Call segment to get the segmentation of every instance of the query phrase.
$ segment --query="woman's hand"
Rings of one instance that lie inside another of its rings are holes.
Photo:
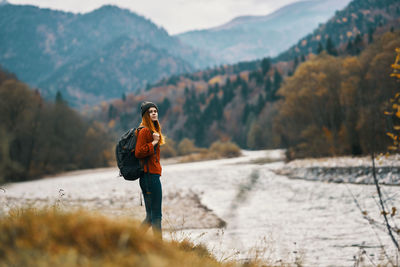
[[[152,141],[153,146],[157,144],[158,143],[160,139],[160,135],[157,133],[153,133],[153,143]]]

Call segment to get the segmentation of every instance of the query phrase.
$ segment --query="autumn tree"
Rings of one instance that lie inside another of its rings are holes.
[[[30,91],[26,85],[16,80],[11,79],[2,83],[0,87],[0,120],[4,138],[3,143],[3,154],[9,163],[8,165],[4,167],[3,179],[8,179],[13,176],[17,179],[21,179],[27,175],[33,158],[33,151],[35,148],[38,135],[38,115],[40,104],[40,99],[36,93]]]
[[[360,56],[361,65],[364,67],[359,90],[361,96],[359,114],[358,128],[362,150],[368,153],[372,151],[378,152],[386,150],[388,143],[386,136],[386,127],[385,120],[382,119],[382,114],[384,113],[386,101],[392,97],[395,93],[396,81],[389,77],[392,71],[391,66],[393,62],[393,55],[396,47],[400,47],[400,38],[399,33],[387,33],[367,48]]]
[[[336,154],[339,147],[338,133],[343,116],[339,104],[339,91],[341,78],[340,71],[340,60],[326,54],[321,55],[299,66],[294,76],[287,78],[285,83],[278,93],[284,98],[278,117],[280,124],[280,133],[284,139],[290,140],[289,146],[298,151],[306,151],[316,156],[321,156],[331,154]]]
[[[0,169],[0,178],[3,182],[27,180],[46,174],[69,170],[107,166],[112,158],[111,141],[105,130],[99,124],[87,122],[80,114],[68,107],[62,99],[61,94],[57,95],[54,103],[45,102],[37,91],[31,90],[28,86],[13,78],[0,82],[0,156],[1,160]]]
[[[366,154],[385,150],[388,143],[385,130],[386,126],[382,116],[385,106],[385,102],[394,94],[395,82],[389,78],[394,49],[400,46],[400,38],[399,33],[389,33],[378,39],[357,57],[336,58],[324,53],[299,66],[294,76],[287,78],[283,86],[278,93],[284,98],[276,122],[277,134],[286,145],[294,156],[322,156],[344,154]]]

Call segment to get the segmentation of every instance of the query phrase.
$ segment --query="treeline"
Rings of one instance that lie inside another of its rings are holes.
[[[360,55],[350,56],[338,50],[342,57],[334,56],[324,49],[317,55],[311,56],[309,60],[294,66],[292,76],[283,77],[278,65],[272,65],[268,59],[264,59],[259,70],[250,72],[245,75],[229,76],[224,83],[211,85],[205,90],[197,92],[196,88],[185,89],[182,110],[169,116],[179,118],[170,123],[166,120],[169,130],[176,126],[181,119],[185,122],[174,132],[175,139],[190,138],[199,146],[207,146],[216,140],[232,140],[243,148],[257,149],[283,147],[288,148],[288,158],[367,154],[372,151],[386,151],[390,140],[386,134],[392,124],[384,117],[384,111],[398,86],[390,74],[395,55],[395,48],[400,46],[400,33],[389,32],[369,43]]]
[[[215,141],[232,141],[241,147],[254,149],[267,147],[271,142],[267,140],[257,144],[254,138],[248,137],[252,123],[258,116],[262,117],[266,114],[260,114],[266,105],[271,105],[280,99],[276,94],[283,81],[282,71],[278,67],[273,66],[269,57],[259,61],[259,68],[252,71],[247,71],[236,74],[229,74],[213,76],[208,80],[194,80],[181,78],[177,85],[171,85],[155,87],[141,95],[123,95],[121,99],[114,100],[110,103],[104,103],[88,112],[93,119],[102,122],[106,127],[115,132],[117,136],[128,129],[137,126],[140,121],[140,104],[145,98],[157,103],[159,110],[159,118],[162,123],[164,131],[168,138],[174,142],[179,143],[186,138],[193,141],[197,147],[210,147]]]
[[[279,111],[274,121],[275,130],[282,144],[289,149],[289,157],[326,156],[345,154],[364,154],[374,151],[386,151],[391,139],[385,134],[390,130],[391,122],[385,119],[384,112],[387,108],[398,87],[396,80],[390,77],[392,71],[391,66],[394,62],[395,56],[395,48],[400,46],[400,34],[388,32],[366,48],[359,56],[347,57],[336,57],[323,53],[300,65],[292,77],[288,77],[278,93],[283,99],[279,106]]]
[[[252,71],[257,70],[260,66],[260,60],[254,60],[252,61],[245,61],[230,65],[221,65],[217,67],[210,68],[200,71],[192,73],[188,73],[180,75],[174,75],[163,79],[156,83],[147,85],[146,90],[150,90],[153,87],[165,86],[172,85],[176,86],[184,77],[193,81],[199,81],[203,80],[207,81],[214,77],[218,75],[225,75],[230,74],[228,75],[238,74],[244,71]]]
[[[54,103],[45,102],[38,92],[29,88],[26,84],[19,81],[12,75],[0,69],[0,183],[22,181],[53,173],[70,170],[107,166],[112,158],[111,139],[100,124],[88,122],[75,111],[68,107],[59,93]]]
[[[381,36],[375,36],[376,40],[363,41],[364,49],[359,55],[349,56],[345,49],[323,48],[318,55],[310,56],[306,62],[295,62],[292,68],[286,68],[287,75],[281,74],[283,68],[278,64],[272,65],[268,58],[261,61],[261,68],[243,75],[230,76],[223,82],[208,86],[207,90],[200,92],[195,88],[185,89],[181,116],[175,112],[176,118],[181,118],[185,122],[174,132],[177,140],[188,138],[195,140],[196,145],[206,146],[216,140],[232,140],[243,148],[257,149],[283,147],[288,149],[288,158],[367,154],[372,151],[386,151],[390,140],[386,134],[392,123],[385,118],[384,111],[397,88],[397,83],[390,75],[395,56],[395,48],[400,46],[400,33],[389,32]],[[171,129],[177,124],[177,119],[167,126]],[[332,50],[338,53],[332,54]]]
[[[231,140],[243,148],[260,148],[264,145],[259,143],[253,147],[248,137],[251,124],[258,116],[267,103],[274,103],[278,98],[276,94],[283,80],[282,76],[277,68],[272,68],[270,59],[266,58],[261,61],[261,68],[245,74],[240,74],[227,76],[225,80],[208,86],[206,90],[198,93],[195,87],[189,88],[185,88],[184,95],[184,101],[182,109],[185,122],[184,127],[177,129],[174,133],[177,140],[184,138],[189,138],[195,141],[196,145],[206,147],[217,140]]]

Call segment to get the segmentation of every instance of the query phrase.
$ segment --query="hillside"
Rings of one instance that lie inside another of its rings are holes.
[[[46,88],[46,95],[50,96],[55,94],[59,91],[64,93],[72,99],[78,99],[80,103],[90,104],[95,104],[113,98],[117,98],[128,92],[134,92],[152,82],[156,73],[161,77],[167,77],[177,73],[188,72],[193,70],[190,64],[163,51],[157,49],[136,39],[133,39],[126,36],[121,36],[108,44],[97,52],[83,58],[79,58],[62,66],[47,79],[39,84],[39,88]]]
[[[338,47],[347,48],[350,53],[359,53],[362,49],[363,43],[372,41],[374,32],[379,28],[383,31],[388,31],[391,27],[398,28],[400,23],[398,19],[400,15],[400,2],[396,0],[372,0],[364,1],[354,0],[344,9],[335,13],[335,16],[325,23],[321,25],[311,33],[299,40],[296,44],[286,51],[281,53],[276,59],[276,61],[288,61],[293,60],[297,57],[306,56],[311,53],[316,54],[319,48],[327,48],[329,42],[332,47]]]
[[[180,43],[177,38],[169,36],[166,31],[148,20],[132,12],[113,6],[104,6],[87,14],[76,14],[28,6],[6,4],[0,6],[0,62],[5,68],[14,73],[22,80],[33,87],[40,87],[40,91],[47,97],[54,97],[57,89],[72,104],[77,106],[96,103],[101,100],[119,97],[125,92],[135,92],[146,84],[153,82],[173,74],[182,73],[206,66],[212,62],[208,56]],[[93,79],[98,91],[94,95],[92,89],[85,86],[87,79]],[[96,64],[96,75],[87,67],[97,59],[102,59],[102,64]],[[117,49],[128,44],[130,49]],[[70,83],[69,89],[59,84]],[[126,51],[133,52],[126,58]],[[115,58],[122,59],[117,62]],[[137,58],[141,60],[133,62]]]
[[[302,37],[333,16],[335,11],[344,8],[351,0],[312,0],[298,2],[286,6],[269,15],[263,16],[252,16],[238,17],[223,25],[213,28],[205,30],[185,32],[176,36],[185,43],[196,48],[203,49],[214,55],[218,59],[220,63],[232,63],[257,59],[265,57],[273,57],[284,51],[294,44]]]
[[[382,126],[384,119],[380,117],[383,106],[396,88],[390,77],[390,67],[395,57],[393,45],[398,42],[398,17],[393,16],[377,27],[369,39],[368,32],[360,32],[365,37],[360,40],[358,53],[350,53],[346,46],[333,46],[329,49],[322,47],[319,57],[315,54],[298,57],[290,61],[280,61],[276,58],[245,63],[244,68],[239,71],[232,66],[223,66],[187,75],[175,76],[156,84],[139,95],[127,95],[126,97],[98,107],[90,112],[93,117],[105,120],[108,126],[117,131],[131,127],[139,122],[138,106],[145,98],[157,102],[160,106],[160,118],[168,137],[178,142],[186,138],[192,139],[199,146],[208,146],[216,140],[230,140],[245,148],[271,148],[280,147],[293,148],[293,157],[310,155],[355,154],[367,153],[372,136],[377,137],[375,144],[382,151],[388,143],[384,128],[371,128],[364,118],[370,117],[376,125]],[[390,10],[378,1],[370,1],[368,9],[370,13],[390,11],[400,3],[393,2]],[[375,58],[379,59],[380,65],[367,63]],[[376,93],[370,93],[364,97],[362,90],[369,90]],[[289,79],[293,80],[289,89],[281,89],[288,86]],[[359,0],[352,3],[352,7],[363,2]],[[354,75],[354,81],[348,80],[349,75]],[[350,102],[357,108],[353,109],[348,106]],[[373,84],[362,82],[372,79]],[[316,93],[325,96],[317,101],[319,97]],[[300,87],[305,95],[298,93]],[[316,102],[322,105],[313,106]],[[384,46],[385,42],[392,45]],[[303,129],[300,133],[297,129]]]

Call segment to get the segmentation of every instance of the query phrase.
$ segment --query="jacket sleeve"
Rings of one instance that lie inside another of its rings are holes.
[[[140,130],[138,134],[137,139],[135,150],[135,156],[138,158],[144,158],[149,156],[155,153],[154,151],[154,147],[152,143],[153,139],[151,132],[148,128],[144,128]]]

